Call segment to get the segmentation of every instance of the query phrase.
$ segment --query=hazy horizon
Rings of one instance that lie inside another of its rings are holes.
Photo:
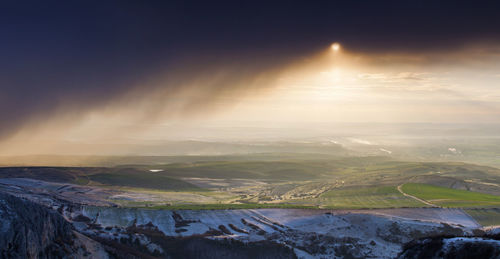
[[[6,6],[5,23],[1,29],[7,40],[0,44],[3,56],[0,103],[0,154],[62,154],[75,152],[66,143],[96,144],[112,142],[125,144],[131,141],[204,140],[249,141],[271,139],[294,139],[330,136],[337,134],[385,134],[378,124],[386,125],[386,133],[395,135],[410,134],[404,123],[421,123],[446,127],[452,124],[484,132],[483,127],[495,129],[500,113],[500,38],[495,28],[499,26],[495,8],[459,4],[433,3],[430,7],[422,3],[395,3],[388,5],[369,3],[327,3],[308,6],[290,4],[285,13],[280,4],[270,4],[262,11],[257,4],[244,7],[225,4],[204,6],[179,3],[156,3],[147,5],[123,2],[117,10],[113,3],[102,3],[99,10],[92,9],[92,3],[50,5],[38,4],[26,6],[12,4]],[[93,16],[92,22],[81,23],[78,16]],[[367,129],[360,130],[351,125],[362,122]],[[229,8],[240,20],[224,12]],[[386,18],[372,22],[373,15]],[[481,135],[470,130],[466,135]],[[445,18],[450,22],[436,24]],[[24,12],[31,16],[15,16]],[[482,19],[475,19],[480,12]]]

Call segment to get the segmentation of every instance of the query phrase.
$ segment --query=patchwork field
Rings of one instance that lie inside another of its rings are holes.
[[[500,208],[492,208],[488,209],[466,209],[465,211],[483,226],[500,226]]]
[[[409,183],[402,186],[402,190],[407,194],[412,195],[436,205],[443,207],[459,207],[463,208],[472,207],[495,207],[500,206],[500,196],[491,195],[482,193],[454,189],[424,184]]]
[[[130,187],[163,190],[177,191],[184,190],[189,190],[196,191],[201,189],[197,186],[181,180],[166,176],[162,174],[148,172],[144,172],[130,172],[104,173],[94,174],[89,176],[90,180],[101,184],[113,186],[126,186]]]
[[[426,205],[413,199],[409,198],[398,192],[395,186],[385,186],[381,187],[352,187],[340,189],[334,189],[323,194],[319,199],[320,204],[326,208],[389,208],[412,207],[425,207]]]
[[[134,207],[184,209],[308,208],[355,209],[422,207],[430,206],[460,208],[500,208],[500,170],[496,168],[457,162],[426,162],[398,161],[379,156],[357,157],[340,157],[309,154],[297,155],[278,154],[225,156],[219,157],[219,162],[215,156],[177,157],[156,157],[154,164],[131,165],[121,164],[110,167],[8,167],[0,168],[0,178],[27,178],[106,190],[98,193],[113,193],[102,198],[121,207]],[[488,224],[492,222],[489,215],[494,215],[496,211],[475,211],[471,213]]]

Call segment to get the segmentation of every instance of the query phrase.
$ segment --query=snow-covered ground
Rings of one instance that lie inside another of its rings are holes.
[[[454,225],[459,225],[470,228],[477,228],[481,226],[476,220],[462,210],[463,209],[444,208],[402,208],[398,209],[387,209],[365,210],[361,210],[356,213],[367,213],[387,216],[396,218],[411,219],[422,221],[438,222],[442,222]]]
[[[455,246],[471,243],[489,243],[495,246],[500,246],[500,240],[486,239],[478,237],[457,237],[453,238],[443,239],[444,245],[444,249],[450,249]]]
[[[0,190],[7,192],[16,196],[21,197],[49,206],[54,206],[59,205],[60,201],[65,201],[77,204],[90,204],[102,206],[109,206],[113,204],[102,198],[117,194],[116,191],[89,186],[83,186],[74,184],[50,182],[26,178],[0,178]]]
[[[438,236],[465,236],[482,227],[461,209],[424,208],[381,209],[363,210],[275,209],[215,210],[160,210],[117,207],[103,198],[124,194],[122,192],[92,187],[58,183],[53,183],[28,179],[13,178],[0,180],[0,189],[18,197],[22,197],[58,210],[81,233],[115,240],[133,237],[152,250],[162,250],[146,236],[126,231],[129,226],[156,228],[165,235],[174,237],[201,236],[214,239],[224,239],[231,238],[246,242],[265,240],[285,245],[293,249],[299,258],[342,258],[348,256],[363,258],[394,258],[401,252],[403,244],[419,238]],[[498,229],[492,229],[488,232],[496,233]]]
[[[414,209],[392,210],[338,211],[294,209],[259,209],[237,210],[183,210],[179,211],[93,207],[84,207],[81,213],[103,227],[139,225],[145,225],[150,222],[167,236],[186,236],[206,234],[212,230],[223,230],[211,238],[233,238],[247,242],[262,240],[267,240],[288,245],[294,248],[298,256],[303,258],[342,257],[346,254],[352,254],[361,257],[394,258],[401,250],[401,245],[414,239],[426,236],[449,234],[449,231],[470,233],[477,224],[466,214],[459,210],[439,209]],[[425,214],[425,220],[417,220],[421,216]],[[452,217],[446,217],[457,214]]]

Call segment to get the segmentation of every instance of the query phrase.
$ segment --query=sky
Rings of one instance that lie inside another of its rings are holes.
[[[195,130],[210,125],[229,127],[298,127],[307,130],[304,124],[360,122],[369,123],[497,123],[500,116],[500,22],[498,1],[272,1],[198,1],[2,1],[0,8],[0,154],[25,152],[62,152],[57,144],[64,141],[92,142],[116,139],[144,139],[199,138],[201,133]]]

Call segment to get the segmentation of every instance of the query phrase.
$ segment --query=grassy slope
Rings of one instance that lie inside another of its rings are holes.
[[[165,170],[164,174],[174,177],[189,177],[229,179],[233,179],[237,178],[244,179],[260,179],[273,181],[280,180],[308,180],[313,179],[327,172],[333,168],[324,161],[304,162],[306,161],[218,161],[216,162],[203,162],[184,164],[173,164],[160,167]]]
[[[99,184],[171,191],[179,191],[192,192],[201,189],[180,178],[193,177],[227,179],[239,178],[266,181],[270,190],[259,195],[269,196],[279,195],[297,187],[304,187],[297,192],[307,192],[325,185],[331,189],[319,197],[314,198],[291,200],[285,199],[280,202],[285,203],[322,205],[333,208],[369,208],[414,207],[423,205],[398,193],[394,186],[404,183],[413,182],[441,185],[416,190],[418,195],[431,195],[428,198],[438,205],[450,207],[485,207],[500,206],[500,196],[487,195],[476,192],[461,191],[442,187],[469,188],[473,185],[463,180],[473,179],[491,184],[487,188],[497,188],[493,184],[500,184],[500,169],[461,163],[440,163],[392,161],[386,157],[320,157],[313,161],[309,153],[302,158],[298,155],[290,156],[275,155],[283,160],[255,160],[258,156],[244,156],[232,157],[233,161],[214,161],[214,156],[204,161],[205,157],[196,157],[196,161],[185,162],[187,158],[182,157],[173,159],[171,164],[158,164],[146,166],[96,167],[34,167],[0,168],[0,177],[26,177],[50,181],[84,184]],[[152,174],[148,169],[163,169],[164,171]],[[406,184],[403,188],[410,188],[413,184]],[[486,189],[471,188],[481,191]]]
[[[312,159],[311,154],[303,154],[303,158],[297,155],[293,157],[275,155],[274,161],[264,160],[251,160],[259,157],[255,155],[230,157],[235,160],[220,161],[230,158],[226,156],[220,157],[218,162],[215,157],[171,157],[165,160],[166,164],[145,165],[134,165],[114,167],[22,167],[0,168],[0,177],[27,177],[45,180],[65,182],[73,182],[78,178],[101,173],[121,173],[125,170],[133,170],[146,172],[150,169],[163,169],[162,175],[176,178],[185,177],[200,177],[226,179],[242,178],[247,179],[282,180],[291,180],[295,181],[321,179],[335,177],[345,178],[358,185],[370,183],[379,184],[384,180],[384,185],[397,185],[405,182],[412,177],[433,174],[439,177],[449,177],[459,180],[474,178],[500,184],[500,170],[495,168],[459,163],[437,163],[392,161],[386,157],[325,157],[318,155],[317,159]],[[274,154],[265,154],[271,158]],[[192,158],[196,161],[185,161]]]
[[[226,204],[220,203],[222,204],[181,204],[169,205],[151,206],[145,208],[152,209],[158,209],[181,210],[204,210],[227,209],[255,209],[270,208],[293,209],[316,209],[319,207],[310,205],[290,204],[258,204],[254,203],[250,204]]]
[[[500,209],[498,208],[493,208],[489,209],[466,209],[465,211],[483,226],[496,226],[500,225]]]
[[[406,193],[440,206],[447,207],[459,207],[463,208],[468,207],[491,207],[500,206],[500,196],[498,196],[480,193],[435,186],[427,184],[408,183],[402,186],[402,190]]]
[[[88,177],[93,181],[98,182],[102,184],[116,186],[125,186],[138,188],[142,188],[164,190],[181,191],[179,190],[188,191],[196,191],[201,189],[194,185],[184,181],[166,176],[161,174],[148,172],[139,171],[129,172],[119,172],[114,172],[94,174]]]
[[[324,193],[320,198],[320,203],[324,205],[327,208],[383,208],[406,207],[424,207],[426,205],[405,196],[398,192],[395,186],[384,186],[382,187],[366,187],[362,188],[360,187],[336,189]]]
[[[88,182],[86,175],[95,173],[102,169],[98,168],[86,167],[0,167],[0,178],[28,178],[52,182],[85,184]]]

